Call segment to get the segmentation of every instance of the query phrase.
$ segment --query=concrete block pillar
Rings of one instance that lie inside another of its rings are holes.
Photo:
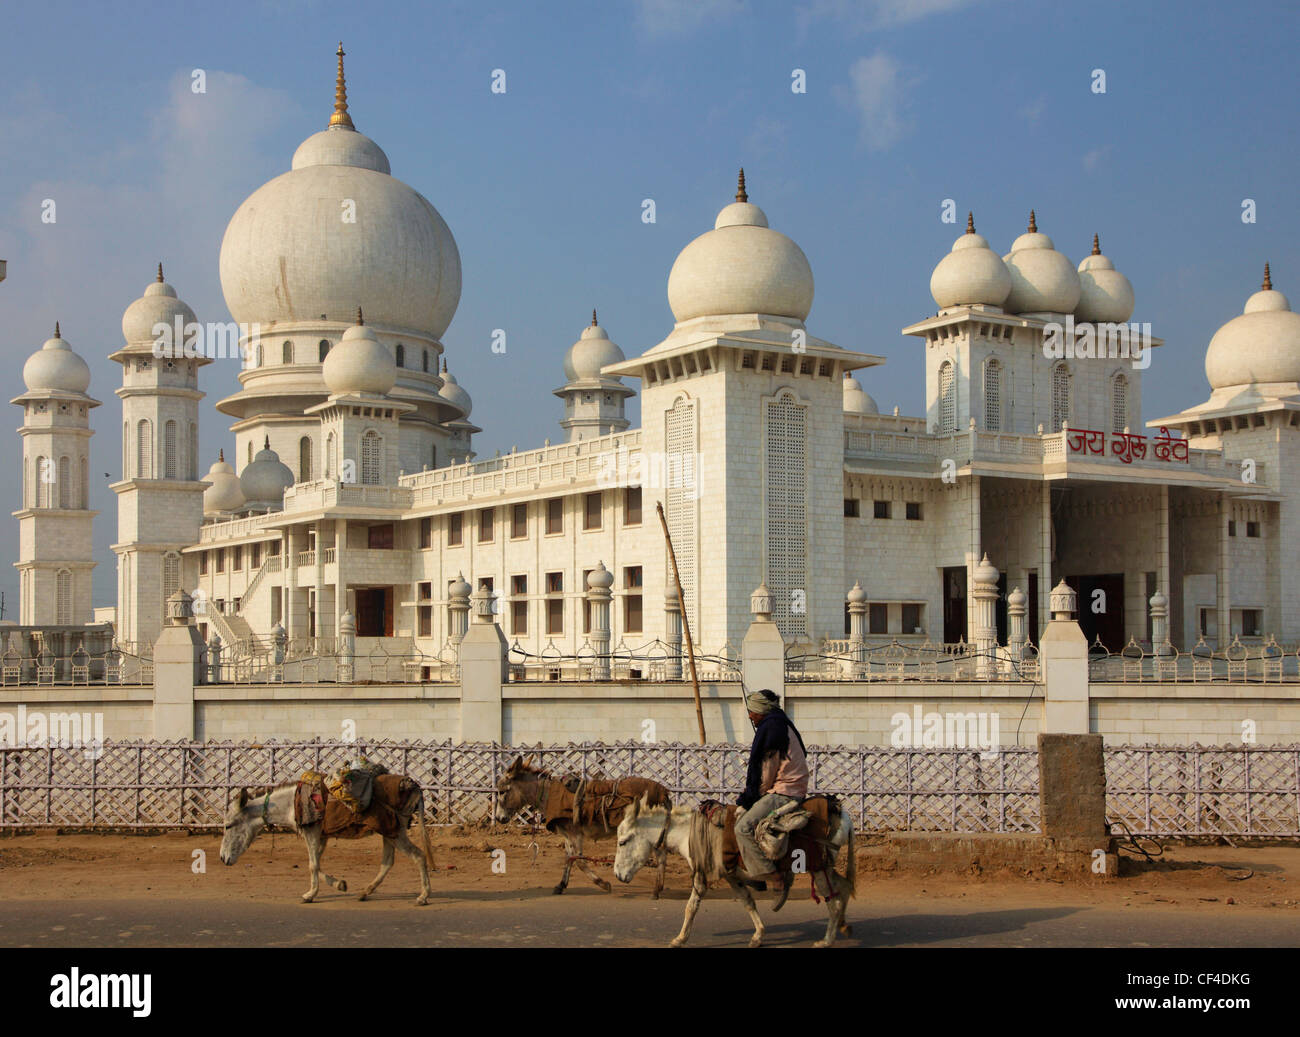
[[[610,680],[610,645],[611,641],[610,616],[611,591],[613,576],[600,561],[597,567],[589,574],[587,582],[587,598],[590,603],[592,647],[595,653],[593,672],[593,680]]]
[[[195,689],[203,680],[203,642],[192,620],[192,598],[184,590],[178,590],[168,599],[165,625],[154,645],[154,679],[153,738],[160,741],[193,740],[195,736],[194,711]]]
[[[752,619],[741,646],[742,679],[747,692],[768,689],[780,698],[784,707],[785,683],[785,647],[783,638],[772,616],[772,596],[764,582],[751,594],[751,609]]]
[[[863,664],[866,660],[866,640],[868,605],[868,595],[857,580],[846,596],[850,623],[850,648],[853,664]]]
[[[467,632],[469,623],[470,597],[472,588],[461,572],[449,588],[448,617],[449,640],[456,645],[460,645]]]
[[[1027,640],[1027,596],[1017,585],[1008,596],[1008,653],[1009,659],[1008,676],[1015,678],[1023,661],[1025,647]]]
[[[1171,649],[1168,636],[1168,599],[1158,588],[1148,601],[1151,621],[1153,653],[1158,656],[1170,655]]]
[[[473,620],[459,646],[459,663],[461,678],[461,742],[501,743],[502,738],[502,685],[508,678],[507,641],[493,614],[493,598],[485,589],[481,587],[471,595]]]
[[[345,610],[339,620],[339,652],[337,680],[340,683],[351,683],[355,678],[356,626],[355,618],[350,611]]]
[[[976,665],[977,678],[983,680],[991,679],[996,675],[995,652],[997,646],[995,609],[998,594],[997,587],[999,572],[990,562],[986,552],[974,572],[973,593],[975,604],[974,646],[977,654]]]
[[[670,586],[665,594],[665,618],[666,640],[668,651],[666,670],[667,679],[680,680],[683,674],[683,662],[682,651],[683,635],[681,603],[676,586]]]
[[[1062,579],[1049,595],[1053,618],[1040,640],[1040,659],[1045,687],[1042,731],[1051,733],[1089,734],[1089,703],[1088,643],[1075,619],[1078,595]]]
[[[1106,820],[1106,791],[1103,739],[1099,734],[1042,733],[1038,735],[1040,802],[1043,835],[1049,838],[1071,840],[1092,840],[1099,847],[1109,840],[1109,830]]]

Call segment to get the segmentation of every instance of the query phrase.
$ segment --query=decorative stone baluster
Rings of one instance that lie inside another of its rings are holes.
[[[669,680],[681,680],[683,672],[682,645],[683,637],[681,602],[675,586],[670,586],[665,594],[665,609],[666,639],[668,646],[668,655],[666,663],[666,675]]]
[[[449,588],[449,636],[452,643],[459,646],[468,629],[471,587],[461,572]]]
[[[591,619],[591,639],[594,652],[593,680],[610,680],[610,644],[611,640],[610,617],[611,589],[614,576],[599,562],[597,567],[589,574],[587,582],[587,598],[590,603]]]
[[[975,646],[977,654],[976,672],[978,679],[985,680],[991,679],[997,674],[993,656],[996,648],[996,607],[999,572],[990,562],[986,553],[974,573],[974,593],[976,617]]]
[[[868,604],[868,596],[858,580],[846,595],[850,624],[850,648],[854,665],[860,665],[866,662],[866,639]]]

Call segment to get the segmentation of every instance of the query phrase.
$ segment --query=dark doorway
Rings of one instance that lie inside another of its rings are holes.
[[[967,571],[964,565],[943,568],[943,638],[945,643],[955,643],[961,640],[969,640],[967,636]]]
[[[1000,574],[997,586],[998,592],[998,597],[995,604],[996,643],[1004,646],[1007,642],[1008,623],[1007,614],[1007,576],[1004,572]]]
[[[356,605],[356,636],[367,637],[392,636],[392,588],[359,588],[355,591]]]
[[[1097,638],[1112,653],[1120,653],[1126,642],[1124,635],[1124,574],[1106,574],[1102,575],[1084,575],[1068,577],[1066,582],[1077,591],[1079,624],[1090,646]],[[1093,611],[1104,607],[1104,611]]]
[[[1028,612],[1028,628],[1027,635],[1030,643],[1037,646],[1039,642],[1039,584],[1037,571],[1033,571],[1028,574],[1027,606]]]

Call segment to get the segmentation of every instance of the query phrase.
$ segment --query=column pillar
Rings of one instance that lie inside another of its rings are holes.
[[[1158,588],[1149,600],[1149,604],[1152,632],[1152,652],[1158,656],[1165,656],[1170,654],[1170,647],[1168,639],[1168,599]]]
[[[967,572],[967,639],[970,644],[974,642],[979,623],[973,590],[981,552],[981,480],[979,476],[971,476],[969,486],[970,500],[968,514],[968,544],[965,556]]]
[[[350,611],[344,611],[340,617],[338,629],[339,633],[339,640],[338,671],[336,679],[339,683],[350,683],[354,680],[355,672],[356,630],[355,618]]]
[[[1040,553],[1038,569],[1038,628],[1040,632],[1040,641],[1051,619],[1050,596],[1052,565],[1051,483],[1044,482],[1041,486],[1040,517]]]
[[[314,588],[315,599],[313,613],[313,624],[315,632],[315,636],[318,640],[324,637],[322,620],[324,585],[324,558],[323,523],[319,520],[315,523],[314,552],[315,557]]]
[[[681,603],[675,584],[669,587],[665,594],[665,625],[668,650],[666,665],[666,675],[669,680],[681,680],[683,673],[682,642],[683,638]]]
[[[1219,497],[1218,518],[1218,561],[1216,585],[1216,606],[1218,631],[1217,646],[1220,651],[1225,650],[1232,640],[1231,628],[1230,563],[1230,539],[1228,535],[1228,523],[1231,517],[1231,501],[1225,494]]]
[[[167,600],[165,624],[154,647],[153,739],[159,741],[192,741],[195,737],[194,712],[195,689],[203,680],[202,654],[203,643],[192,619],[192,598],[183,590],[178,590]]]
[[[335,597],[335,615],[336,629],[341,637],[342,616],[350,611],[347,606],[345,571],[345,553],[348,523],[346,519],[336,519],[334,523],[335,536],[336,572]],[[353,618],[353,635],[355,635],[355,622]]]
[[[610,617],[611,590],[613,578],[601,561],[587,578],[587,598],[590,603],[591,619],[591,639],[594,652],[593,680],[610,680],[610,644],[611,640]]]
[[[1014,679],[1019,676],[1019,671],[1023,661],[1025,646],[1027,639],[1027,596],[1017,585],[1008,596],[1008,653],[1009,659],[1008,676]]]

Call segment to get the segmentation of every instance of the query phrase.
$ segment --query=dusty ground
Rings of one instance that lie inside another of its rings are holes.
[[[261,837],[233,868],[220,864],[216,836],[27,835],[0,839],[0,945],[289,944],[330,943],[342,934],[368,942],[550,945],[660,945],[677,932],[687,883],[684,861],[670,861],[665,900],[650,901],[651,874],[645,870],[607,895],[576,869],[565,897],[550,895],[563,863],[563,844],[548,835],[433,829],[437,866],[429,908],[412,907],[418,883],[413,864],[401,857],[373,901],[360,905],[354,895],[379,865],[379,839],[330,843],[325,870],[349,882],[346,896],[323,885],[316,905],[296,903],[308,884],[302,843],[293,836]],[[845,945],[976,944],[1237,945],[1300,945],[1300,848],[1169,847],[1156,863],[1126,861],[1122,878],[1108,882],[1062,884],[1003,873],[975,876],[863,873],[848,918],[857,928]],[[824,926],[824,909],[812,903],[802,878],[783,913],[774,916],[762,895],[758,903],[775,942],[808,945]],[[694,942],[744,946],[749,923],[723,889],[706,902]],[[612,856],[613,844],[605,841],[587,852]],[[204,870],[196,871],[195,851],[205,851]],[[610,865],[597,864],[598,873],[612,881]],[[493,872],[493,859],[504,860],[504,874]]]

